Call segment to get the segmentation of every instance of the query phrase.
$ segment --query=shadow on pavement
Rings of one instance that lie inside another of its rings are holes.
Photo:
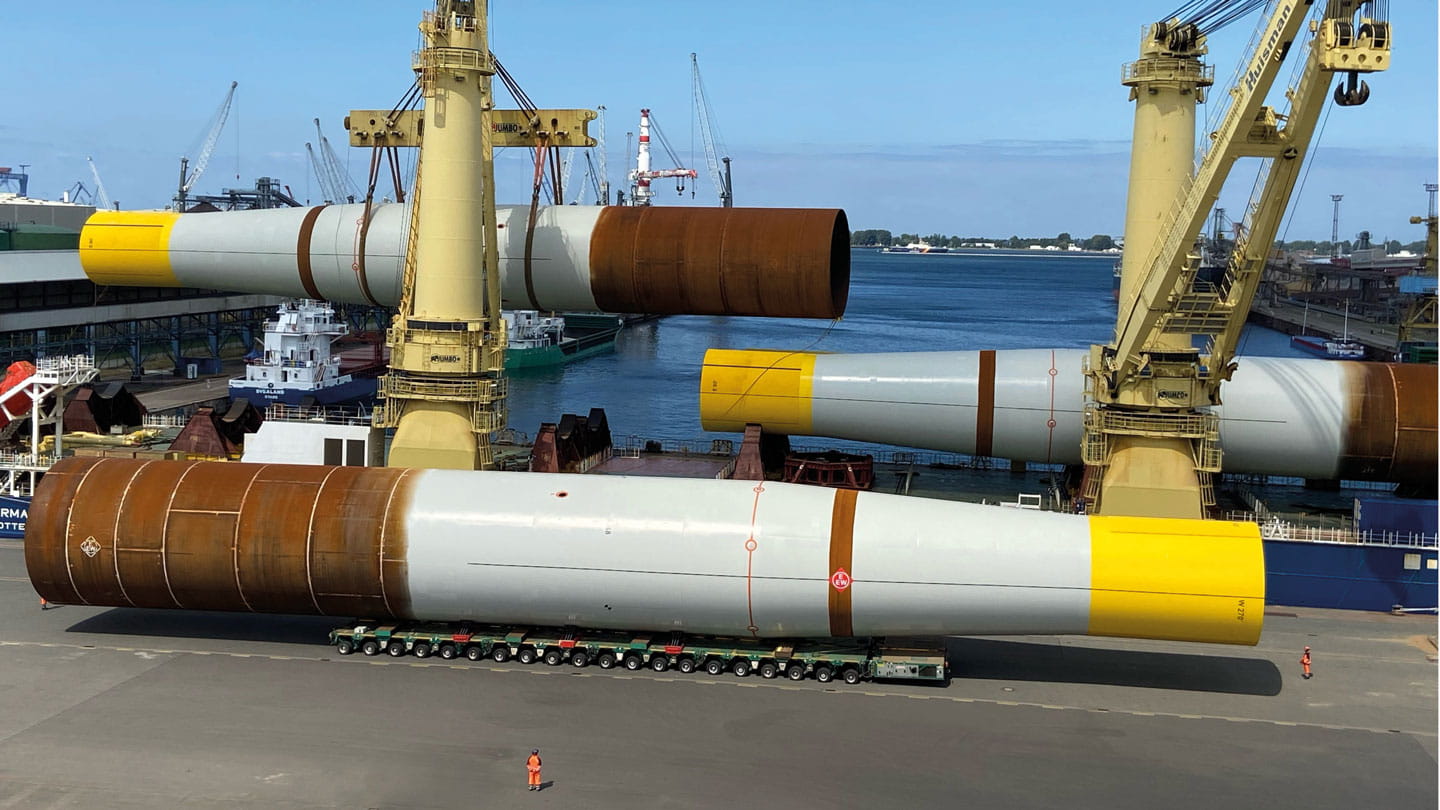
[[[1178,653],[1104,649],[988,639],[950,638],[946,648],[953,678],[1096,684],[1203,692],[1272,696],[1281,693],[1282,675],[1273,662],[1264,659]]]
[[[297,616],[115,608],[67,627],[67,632],[177,638],[197,638],[299,644],[310,646],[326,644],[329,632],[344,621],[333,617]]]

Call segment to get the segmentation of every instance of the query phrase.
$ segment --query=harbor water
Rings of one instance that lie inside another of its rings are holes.
[[[684,441],[735,436],[701,431],[698,406],[699,374],[707,348],[760,349],[842,353],[1040,348],[1081,348],[1112,339],[1116,312],[1111,290],[1114,256],[1033,251],[974,250],[942,254],[886,254],[873,250],[853,250],[849,304],[844,319],[832,321],[676,316],[626,327],[612,352],[560,366],[523,371],[510,376],[510,427],[532,438],[541,423],[557,421],[562,412],[583,413],[597,406],[605,409],[616,444],[623,444],[627,437]],[[1282,333],[1250,325],[1241,341],[1240,354],[1304,358]],[[801,438],[802,443],[855,447],[850,443]]]

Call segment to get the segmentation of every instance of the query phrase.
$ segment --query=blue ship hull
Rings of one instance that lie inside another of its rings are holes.
[[[1408,608],[1434,608],[1437,604],[1437,548],[1329,543],[1287,540],[1265,540],[1266,603],[1270,605],[1385,611],[1397,605]],[[1406,569],[1407,555],[1419,567]]]
[[[376,378],[359,378],[335,385],[314,389],[273,389],[250,386],[230,386],[229,393],[231,399],[246,398],[254,405],[262,408],[271,404],[301,405],[308,401],[317,405],[334,405],[355,402],[373,398],[376,394],[378,382]]]

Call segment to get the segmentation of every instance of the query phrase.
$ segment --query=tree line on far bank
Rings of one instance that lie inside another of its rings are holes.
[[[919,242],[923,242],[933,247],[959,248],[966,247],[988,247],[1026,249],[1032,246],[1068,248],[1072,245],[1084,250],[1103,251],[1116,246],[1111,235],[1096,234],[1087,239],[1075,239],[1067,232],[1062,232],[1054,237],[1021,237],[1014,235],[1009,238],[951,236],[937,233],[923,236],[909,233],[893,234],[884,228],[852,231],[850,245],[857,247],[878,247],[903,246]]]
[[[1014,236],[1007,238],[949,236],[937,233],[924,236],[912,233],[895,234],[883,229],[852,230],[850,245],[856,247],[879,247],[904,246],[921,241],[934,247],[958,248],[969,247],[990,247],[1016,249],[1027,249],[1031,246],[1069,248],[1072,244],[1084,250],[1103,251],[1118,246],[1110,235],[1096,234],[1086,239],[1075,239],[1067,232],[1062,232],[1055,237],[1024,237]],[[1281,251],[1309,251],[1319,255],[1329,255],[1331,248],[1330,240],[1276,240],[1275,247]],[[1389,255],[1405,250],[1418,254],[1424,254],[1425,242],[1419,240],[1406,244],[1394,239],[1372,245],[1376,247],[1384,246]],[[1350,240],[1340,242],[1340,255],[1350,255],[1353,246]]]

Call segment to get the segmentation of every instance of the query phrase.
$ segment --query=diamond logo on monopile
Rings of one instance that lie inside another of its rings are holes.
[[[102,548],[99,543],[92,535],[83,541],[80,546],[80,550],[88,557],[92,558],[96,556]]]

